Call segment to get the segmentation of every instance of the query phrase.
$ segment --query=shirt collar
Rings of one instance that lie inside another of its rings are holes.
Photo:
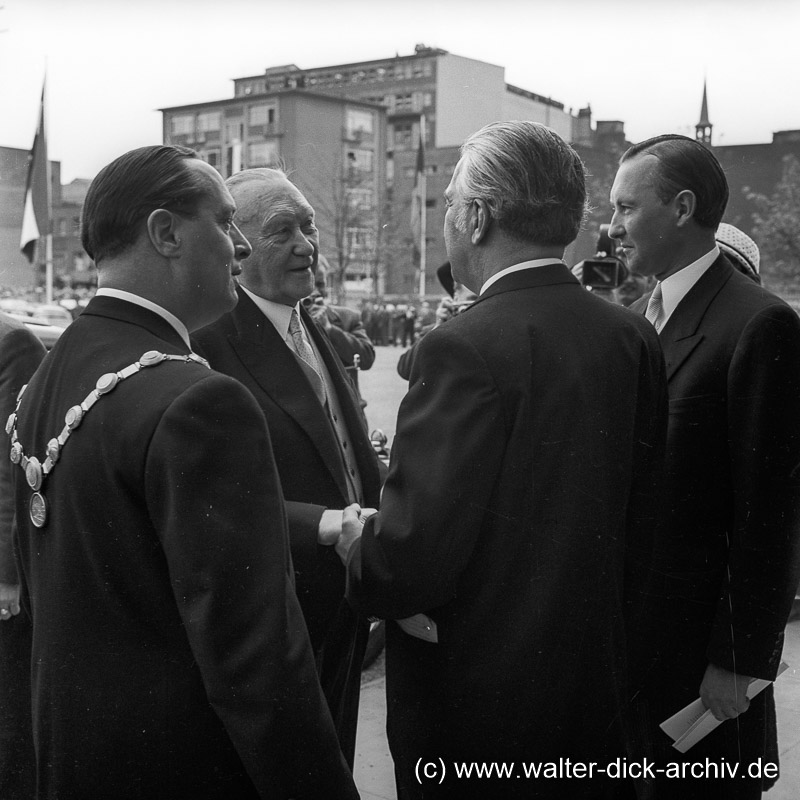
[[[713,249],[695,261],[661,281],[662,298],[664,317],[664,324],[671,315],[681,301],[702,276],[716,260],[720,254],[719,248],[715,245]]]
[[[543,266],[566,263],[562,259],[550,258],[542,258],[523,262],[503,269],[491,276],[483,285],[478,296],[482,296],[490,286],[503,277],[509,274],[525,269],[542,267]]]
[[[289,327],[293,310],[297,310],[299,317],[299,303],[294,306],[287,306],[287,305],[268,300],[255,294],[240,284],[240,288],[251,298],[256,305],[269,320],[273,325],[284,341],[288,341],[290,337],[289,332]]]
[[[133,293],[123,290],[107,287],[105,288],[100,288],[96,291],[95,296],[105,296],[123,300],[147,309],[160,316],[174,328],[189,349],[191,350],[191,346],[188,329],[180,319],[170,312],[161,306],[145,298]]]

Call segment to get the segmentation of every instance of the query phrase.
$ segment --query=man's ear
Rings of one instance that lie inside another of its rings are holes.
[[[683,190],[676,195],[673,202],[677,215],[677,223],[679,227],[686,225],[693,219],[696,211],[697,202],[695,194],[690,190]]]
[[[491,214],[487,204],[483,199],[477,199],[471,200],[469,218],[470,234],[471,244],[476,245],[485,239],[488,233],[492,220]]]
[[[176,258],[180,256],[181,246],[181,217],[165,209],[155,209],[148,217],[146,223],[147,232],[151,243],[158,253],[167,258]]]

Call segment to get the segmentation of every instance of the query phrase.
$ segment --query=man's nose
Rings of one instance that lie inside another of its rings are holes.
[[[311,239],[306,236],[301,230],[297,235],[294,248],[296,253],[304,255],[312,255],[315,249],[314,244]]]
[[[233,224],[231,234],[234,244],[236,258],[241,261],[249,257],[252,252],[252,248],[249,242],[239,229]]]
[[[616,212],[613,213],[611,221],[609,225],[608,234],[610,238],[614,238],[617,239],[622,237],[623,231],[622,227],[618,220],[618,217]]]

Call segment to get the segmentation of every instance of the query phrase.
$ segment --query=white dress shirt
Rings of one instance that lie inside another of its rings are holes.
[[[95,296],[105,296],[123,300],[147,309],[159,315],[173,327],[191,351],[191,347],[188,329],[176,316],[159,305],[136,294],[123,290],[111,288],[101,288],[96,291]]]
[[[533,268],[555,264],[564,264],[564,260],[553,258],[546,258],[544,259],[537,259],[524,262],[503,269],[491,276],[482,286],[478,296],[483,295],[488,288],[499,279],[509,274],[526,269]]]
[[[661,281],[663,313],[660,329],[662,330],[681,301],[702,276],[707,271],[720,255],[719,249],[716,245],[713,249],[692,263]]]

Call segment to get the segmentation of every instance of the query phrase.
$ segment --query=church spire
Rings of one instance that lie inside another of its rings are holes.
[[[709,120],[707,96],[707,89],[706,82],[704,79],[704,84],[700,119],[695,128],[695,140],[708,147],[712,146],[711,145],[712,130],[713,126]]]

